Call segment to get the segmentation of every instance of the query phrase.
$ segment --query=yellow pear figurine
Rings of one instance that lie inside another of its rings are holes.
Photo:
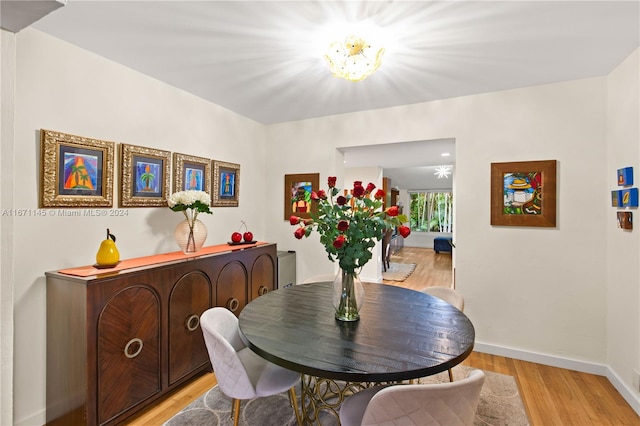
[[[107,238],[102,241],[99,249],[96,255],[96,261],[99,266],[114,266],[119,263],[120,256],[117,248],[115,244],[116,238],[113,234],[110,233],[109,229],[107,229]]]

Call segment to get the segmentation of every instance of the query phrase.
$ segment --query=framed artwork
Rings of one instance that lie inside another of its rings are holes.
[[[624,167],[626,168],[618,169],[617,172],[617,182],[618,186],[629,186],[633,185],[633,167]]]
[[[178,153],[173,153],[173,192],[188,190],[195,190],[204,191],[211,195],[211,160],[205,158],[186,155]]]
[[[41,169],[40,206],[44,208],[69,207],[113,207],[113,183],[115,148],[115,142],[99,140],[54,131],[41,129]]]
[[[239,203],[240,165],[236,164],[213,160],[213,183],[212,206],[223,207],[237,207]]]
[[[626,230],[632,230],[633,228],[632,216],[632,212],[617,212],[617,220],[618,228]]]
[[[120,207],[166,207],[170,182],[170,172],[171,152],[125,144],[120,144],[120,181],[121,185],[120,202]]]
[[[295,215],[302,218],[310,218],[311,213],[315,213],[316,206],[311,202],[311,193],[318,190],[319,186],[319,173],[314,173],[310,174],[297,174],[285,175],[284,190],[284,219],[288,221],[291,215]]]
[[[535,161],[500,163],[491,163],[491,225],[510,226],[556,227],[556,160],[546,160],[544,161]]]

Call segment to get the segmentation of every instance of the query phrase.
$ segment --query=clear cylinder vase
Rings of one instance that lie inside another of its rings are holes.
[[[340,269],[334,281],[332,296],[333,305],[335,309],[335,318],[342,321],[357,321],[359,318],[359,312],[364,302],[364,288],[356,272],[347,272]]]
[[[185,254],[196,253],[202,248],[207,237],[207,230],[205,226],[201,221],[197,220],[191,221],[186,219],[179,223],[175,229],[174,236],[177,243],[181,249]]]

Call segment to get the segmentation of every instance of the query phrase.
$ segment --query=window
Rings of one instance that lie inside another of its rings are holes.
[[[453,231],[452,212],[453,203],[452,192],[445,192],[426,191],[422,192],[410,192],[410,227],[412,231],[423,232],[445,232],[449,233]]]

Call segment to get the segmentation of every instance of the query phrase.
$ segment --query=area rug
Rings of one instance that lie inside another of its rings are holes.
[[[403,281],[411,275],[414,271],[416,267],[416,263],[405,264],[407,263],[397,263],[391,262],[389,268],[388,266],[387,271],[383,271],[382,274],[383,280],[398,281]]]
[[[474,424],[476,426],[525,426],[529,423],[514,377],[485,371],[486,378],[483,386]],[[234,424],[230,416],[231,400],[221,393],[217,385],[208,391],[164,424],[166,426],[192,426],[197,425],[220,426],[230,426]],[[239,423],[242,426],[296,426],[295,416],[288,400],[287,392],[273,396],[254,399],[242,402],[241,415]],[[420,383],[427,383],[448,382],[448,376],[446,372],[420,379]],[[470,368],[465,366],[458,366],[453,369],[455,381],[467,376]],[[336,426],[337,422],[333,417],[328,416],[322,426]],[[298,388],[297,395],[301,393]]]

